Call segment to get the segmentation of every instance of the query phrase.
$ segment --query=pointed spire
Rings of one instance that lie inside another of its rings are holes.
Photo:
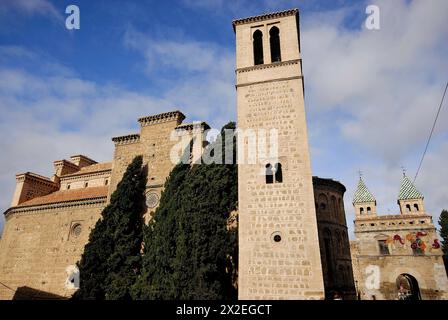
[[[355,192],[353,200],[353,204],[361,203],[374,202],[376,203],[376,200],[372,194],[368,189],[365,184],[360,175],[360,178],[358,184],[357,189]]]
[[[424,199],[423,195],[419,192],[415,186],[411,181],[406,175],[405,173],[404,173],[398,197],[398,200],[419,199]]]

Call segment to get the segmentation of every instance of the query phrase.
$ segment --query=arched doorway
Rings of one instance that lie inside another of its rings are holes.
[[[399,300],[421,300],[420,290],[419,287],[418,282],[415,277],[409,274],[400,274],[397,278],[396,282],[397,288],[397,295]]]

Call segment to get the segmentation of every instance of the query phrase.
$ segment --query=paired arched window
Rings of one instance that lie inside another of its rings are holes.
[[[270,163],[268,163],[265,168],[266,168],[265,174],[266,178],[266,182],[267,184],[276,183],[282,183],[283,181],[282,170],[282,166],[280,163],[276,163],[273,167]]]
[[[271,62],[281,62],[280,36],[279,35],[280,31],[278,27],[274,26],[269,31],[269,38],[271,58]],[[264,64],[263,47],[263,34],[260,30],[256,30],[253,34],[253,45],[254,65]]]
[[[415,211],[419,211],[419,207],[418,204],[414,204],[414,207]]]
[[[360,209],[360,215],[363,215],[364,213],[364,209],[362,206]]]
[[[280,62],[281,60],[280,42],[279,33],[279,29],[275,26],[271,28],[269,32],[270,38],[271,61],[272,62]]]
[[[254,61],[254,65],[259,65],[264,63],[263,54],[263,35],[261,31],[260,30],[256,30],[253,35],[253,47]]]
[[[411,212],[411,207],[408,203],[406,206],[406,208],[407,212]]]
[[[367,214],[371,214],[371,207],[367,207]]]

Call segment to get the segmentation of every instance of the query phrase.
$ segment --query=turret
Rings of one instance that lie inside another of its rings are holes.
[[[367,218],[375,216],[376,217],[377,215],[376,200],[370,191],[369,191],[361,177],[360,177],[357,188],[354,195],[353,201],[353,205],[355,209],[355,215],[356,219],[363,218]]]
[[[423,195],[419,192],[415,186],[404,172],[397,201],[399,205],[401,214],[424,214],[425,210],[424,209],[424,205],[423,201],[424,199]]]

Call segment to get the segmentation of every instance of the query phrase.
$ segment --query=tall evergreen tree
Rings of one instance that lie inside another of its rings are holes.
[[[133,289],[133,295],[135,299],[165,299],[167,300],[176,298],[176,285],[173,281],[174,256],[176,247],[177,225],[176,217],[175,213],[179,211],[182,205],[181,200],[178,196],[182,187],[183,187],[185,178],[189,170],[188,164],[178,164],[171,172],[166,182],[160,199],[160,203],[148,225],[144,227],[144,244],[143,266],[142,273]]]
[[[447,255],[448,257],[448,210],[442,210],[442,211],[438,222],[441,227],[440,231],[440,235],[442,239],[442,249],[446,257]]]
[[[142,156],[137,156],[128,167],[121,181],[118,185],[116,191],[112,194],[110,204],[103,210],[101,219],[96,224],[89,237],[89,241],[86,245],[84,252],[78,265],[80,272],[80,289],[74,294],[73,299],[131,299],[130,289],[135,282],[141,267],[141,250],[143,231],[144,194],[146,183],[146,168],[142,166]]]
[[[194,165],[178,164],[171,173],[165,185],[165,189],[162,194],[160,204],[145,232],[145,249],[143,259],[143,272],[134,288],[134,297],[140,299],[228,299],[237,297],[233,285],[236,256],[236,231],[228,228],[229,214],[237,208],[237,164],[227,164],[200,164]],[[219,139],[224,142],[224,130],[221,135],[209,148],[220,148]],[[235,123],[230,123],[222,129],[235,129]],[[236,149],[234,145],[232,158],[236,159]]]

